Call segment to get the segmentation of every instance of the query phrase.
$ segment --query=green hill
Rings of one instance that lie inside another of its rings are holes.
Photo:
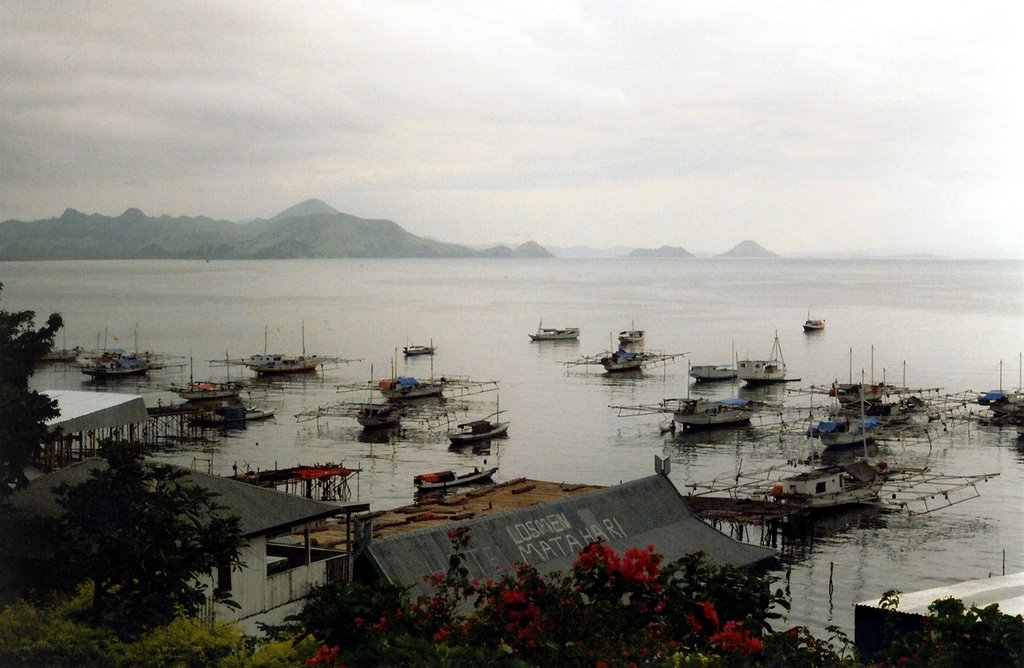
[[[447,258],[503,256],[412,235],[393,221],[365,219],[339,212],[319,200],[307,200],[272,217],[243,224],[203,217],[150,217],[134,207],[115,217],[82,213],[69,208],[58,218],[27,222],[11,220],[0,223],[0,260],[131,259],[273,259],[300,258]],[[508,256],[553,257],[534,242],[509,251]]]

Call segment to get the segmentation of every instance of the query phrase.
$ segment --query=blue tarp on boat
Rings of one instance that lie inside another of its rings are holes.
[[[1001,391],[990,391],[984,393],[979,396],[978,401],[979,405],[987,405],[991,403],[1000,401],[1006,398],[1005,392]]]
[[[614,354],[617,357],[624,359],[631,360],[637,358],[637,353],[627,351],[620,347]]]
[[[740,407],[746,406],[751,403],[750,400],[739,398],[725,398],[718,401],[719,403],[731,406]]]
[[[420,383],[417,379],[410,377],[400,377],[396,379],[397,383],[403,387],[407,388],[411,388],[415,387]]]

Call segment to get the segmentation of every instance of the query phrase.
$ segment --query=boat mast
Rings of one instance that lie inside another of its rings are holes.
[[[862,380],[860,384],[859,399],[860,397],[860,409],[861,413],[860,420],[860,426],[863,448],[863,456],[866,461],[868,457],[865,419],[864,394],[863,371],[862,369]]]

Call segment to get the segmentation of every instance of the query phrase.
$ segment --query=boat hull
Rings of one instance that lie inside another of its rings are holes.
[[[480,442],[505,436],[509,427],[509,422],[502,422],[496,423],[492,429],[478,433],[462,432],[452,432],[447,435],[452,445],[462,445]]]
[[[491,482],[494,474],[498,471],[498,466],[458,476],[454,476],[449,480],[444,480],[430,481],[426,476],[442,476],[446,473],[450,474],[452,472],[441,472],[437,474],[426,474],[414,477],[414,484],[418,492],[441,491],[453,488],[480,483]]]
[[[698,382],[708,382],[737,379],[737,370],[731,367],[723,366],[700,365],[691,367],[689,375]]]

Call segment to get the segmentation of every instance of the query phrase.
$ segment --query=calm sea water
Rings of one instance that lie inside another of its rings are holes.
[[[487,415],[499,406],[511,423],[509,438],[495,443],[487,459],[500,465],[499,481],[522,476],[557,481],[610,484],[652,474],[654,456],[671,456],[676,486],[807,456],[811,444],[797,432],[764,438],[758,429],[684,437],[661,433],[659,416],[624,418],[608,406],[648,403],[685,395],[736,396],[736,385],[691,386],[686,361],[699,364],[768,357],[776,331],[795,387],[865,378],[956,392],[1018,387],[1024,325],[1024,266],[1018,261],[614,260],[343,260],[204,262],[181,261],[0,263],[0,309],[63,313],[67,345],[137,347],[190,359],[196,380],[253,377],[246,369],[211,367],[207,361],[264,352],[299,353],[304,335],[307,353],[359,360],[328,367],[322,375],[254,383],[252,401],[277,409],[275,418],[202,445],[168,447],[161,458],[223,474],[239,469],[336,462],[363,468],[353,492],[379,510],[412,501],[412,476],[423,471],[478,465],[485,456],[451,450],[438,423],[410,422],[400,435],[373,443],[351,419],[337,418],[298,424],[292,415],[335,400],[368,400],[371,392],[339,393],[338,388],[399,372],[420,377],[448,375],[499,383],[499,390],[448,403],[455,419]],[[974,500],[927,516],[851,512],[821,523],[778,575],[794,600],[790,621],[819,629],[834,623],[853,633],[853,604],[894,588],[907,591],[1024,569],[1024,447],[1013,430],[958,423],[925,439],[882,442],[869,455],[957,475],[999,471]],[[690,354],[661,369],[619,379],[561,363],[610,348],[612,333],[634,326],[647,329],[647,349]],[[37,374],[33,387],[139,392],[152,404],[174,400],[166,385],[189,380],[188,365],[139,380],[97,385],[73,368],[52,367]],[[579,326],[579,343],[532,343],[528,337],[543,319],[545,326]],[[757,396],[795,406],[810,406],[811,398],[777,387]],[[439,348],[434,358],[401,358],[401,345],[432,342]],[[807,336],[800,328],[806,316],[827,319],[826,331]]]

